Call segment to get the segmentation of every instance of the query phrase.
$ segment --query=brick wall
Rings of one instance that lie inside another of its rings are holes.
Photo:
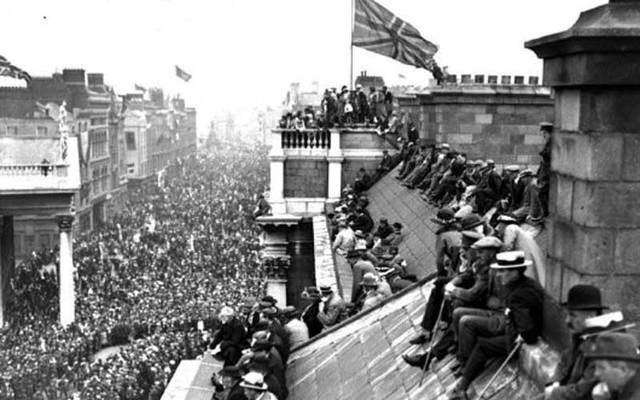
[[[498,165],[513,164],[533,166],[539,162],[538,153],[543,145],[542,137],[539,133],[539,123],[545,121],[554,122],[554,107],[548,89],[535,86],[488,86],[476,85],[465,87],[456,86],[437,88],[415,95],[398,97],[398,108],[408,114],[418,127],[422,138],[429,138],[448,143],[454,148],[467,153],[471,159],[484,158],[492,158]]]
[[[284,197],[327,197],[328,185],[328,164],[326,160],[313,160],[287,159],[284,163]]]

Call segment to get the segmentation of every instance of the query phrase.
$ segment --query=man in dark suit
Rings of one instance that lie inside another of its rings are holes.
[[[589,349],[595,341],[596,333],[609,328],[609,323],[602,327],[592,327],[587,323],[593,318],[599,316],[606,307],[602,305],[600,290],[594,286],[581,284],[573,286],[569,291],[567,301],[563,305],[567,311],[566,323],[573,335],[573,346],[563,353],[559,369],[561,377],[560,381],[548,386],[545,391],[547,400],[574,400],[589,399],[593,388],[597,383],[593,363],[588,363],[584,356],[585,351]]]
[[[224,361],[224,366],[236,364],[241,355],[241,351],[246,341],[246,332],[244,327],[240,320],[236,318],[234,310],[226,306],[221,309],[219,316],[222,324],[210,345],[210,349],[215,349],[219,347],[219,351],[214,357]]]
[[[493,317],[464,316],[461,320],[461,326],[466,318],[474,318],[473,323],[467,323],[465,329],[460,328],[459,341],[476,341],[462,371],[462,375],[449,400],[467,400],[466,391],[471,382],[481,373],[487,361],[495,357],[506,357],[514,347],[521,341],[530,344],[534,344],[540,335],[542,328],[542,316],[544,292],[540,285],[535,281],[525,276],[525,270],[533,261],[525,259],[524,252],[520,251],[501,252],[496,256],[497,262],[491,265],[505,288],[505,319],[494,319],[504,323],[504,327],[495,326]]]

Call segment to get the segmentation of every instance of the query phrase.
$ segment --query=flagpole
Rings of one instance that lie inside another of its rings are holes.
[[[353,90],[353,47],[354,49],[353,43],[354,23],[355,15],[354,6],[355,0],[351,0],[351,27],[350,48],[350,90]]]

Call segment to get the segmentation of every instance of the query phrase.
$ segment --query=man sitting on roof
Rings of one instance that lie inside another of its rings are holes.
[[[471,353],[462,370],[462,376],[456,386],[449,400],[462,400],[467,398],[466,391],[472,381],[480,374],[488,360],[494,357],[505,357],[520,340],[528,344],[533,344],[537,341],[542,329],[542,314],[544,291],[537,282],[525,276],[524,272],[532,261],[526,259],[522,251],[498,253],[497,262],[491,265],[505,287],[505,315],[504,326],[495,326],[493,318],[482,319],[476,316],[476,323],[468,324],[465,333],[461,329],[459,334],[461,341],[463,335],[475,338],[475,344]]]
[[[243,388],[247,400],[279,400],[272,392],[268,391],[268,387],[264,380],[264,375],[257,372],[250,372],[243,376],[239,386]]]
[[[584,356],[595,364],[595,376],[602,383],[595,387],[592,393],[592,398],[610,398],[618,400],[636,400],[640,398],[640,355],[638,351],[638,342],[633,335],[626,333],[607,333],[599,336]],[[609,397],[603,397],[608,393]]]
[[[363,292],[357,303],[361,311],[365,311],[376,306],[384,301],[387,297],[391,296],[391,288],[387,282],[379,279],[377,275],[373,273],[366,273],[360,283],[363,290]]]
[[[600,291],[597,287],[589,285],[575,285],[569,290],[567,300],[563,305],[567,311],[565,321],[572,334],[572,347],[563,352],[559,368],[561,380],[547,387],[545,391],[546,395],[545,400],[577,400],[589,398],[593,388],[597,383],[593,363],[588,363],[585,357],[585,352],[594,344],[598,332],[610,328],[609,320],[598,326],[592,323],[596,317],[600,316],[606,307],[602,305]],[[621,322],[622,318],[621,313],[617,313],[620,317],[620,321],[613,322]]]

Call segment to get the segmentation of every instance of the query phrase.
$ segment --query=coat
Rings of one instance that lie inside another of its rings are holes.
[[[506,286],[507,293],[505,300],[506,311],[508,318],[507,333],[509,349],[514,341],[519,334],[527,344],[535,344],[542,331],[543,319],[542,321],[544,292],[541,286],[535,281],[523,275],[522,277],[511,283]]]
[[[640,399],[640,370],[637,370],[635,375],[631,379],[622,389],[618,395],[617,400],[636,400]]]
[[[340,319],[344,313],[346,309],[346,305],[344,301],[340,296],[335,293],[333,293],[329,299],[324,303],[324,309],[318,313],[318,320],[322,323],[325,328],[335,325],[340,322]]]
[[[591,392],[593,388],[598,381],[595,377],[593,364],[588,365],[584,357],[585,350],[591,347],[594,337],[583,342],[578,335],[574,339],[575,344],[573,348],[563,354],[559,369],[563,377],[560,381],[561,385],[557,387],[551,392],[548,400],[587,400],[591,399]]]
[[[240,321],[234,316],[228,323],[222,325],[210,345],[210,348],[214,348],[219,344],[222,351],[230,347],[234,347],[240,349],[244,346],[246,337],[246,332],[244,327]]]

